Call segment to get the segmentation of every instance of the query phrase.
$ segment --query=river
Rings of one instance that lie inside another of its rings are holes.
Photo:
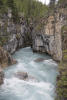
[[[21,49],[14,54],[13,57],[19,62],[15,65],[13,65],[9,67],[4,70],[5,74],[4,83],[1,87],[0,85],[0,100],[54,100],[55,98],[56,93],[55,95],[56,78],[58,73],[57,68],[58,70],[58,66],[56,62],[52,60],[52,58],[46,54],[43,54],[33,53],[30,47],[26,47],[26,48]],[[26,72],[30,75],[34,77],[34,80],[25,81],[17,78],[14,74],[17,72]],[[44,61],[40,62],[35,62],[36,58],[37,59],[40,58],[44,58]]]

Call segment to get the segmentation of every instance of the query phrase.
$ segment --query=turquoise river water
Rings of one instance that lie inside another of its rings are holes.
[[[26,47],[28,48],[24,48],[16,52],[13,56],[18,62],[16,65],[13,65],[9,67],[4,70],[5,74],[4,83],[1,87],[0,85],[0,100],[55,100],[55,97],[56,93],[55,95],[56,78],[58,73],[57,68],[58,70],[58,66],[56,62],[51,59],[51,57],[46,54],[43,54],[33,53],[30,47]],[[30,75],[34,77],[34,80],[29,80],[27,81],[21,80],[15,77],[15,75],[13,75],[17,72],[26,72]],[[37,59],[40,58],[44,58],[44,61],[40,62],[35,62],[36,58]]]

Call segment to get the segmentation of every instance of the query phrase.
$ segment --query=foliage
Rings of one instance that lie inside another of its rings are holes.
[[[15,0],[7,0],[7,5],[12,11],[12,17],[14,22],[17,22],[19,20],[18,11],[16,7],[16,5],[14,1]]]
[[[64,25],[62,28],[62,34],[64,30],[65,31],[67,32],[67,25]]]
[[[35,17],[33,18],[37,17],[41,17],[45,16],[45,15],[48,11],[48,7],[45,5],[44,5],[40,2],[33,0],[15,0],[15,2],[19,11],[19,12],[23,12],[26,18],[31,17]]]
[[[56,1],[57,0],[50,0],[50,7],[52,8],[53,6],[53,9]]]
[[[19,17],[18,19],[18,13],[21,13],[19,12],[23,13],[24,17],[28,18],[27,19],[31,17],[33,20],[33,18],[37,19],[41,17],[44,17],[48,12],[48,6],[42,4],[42,3],[35,0],[0,0],[1,3],[0,4],[2,4],[2,11],[1,9],[2,12],[6,10],[6,12],[9,7],[12,11],[13,19],[15,22],[18,21]]]
[[[58,3],[60,5],[62,6],[60,7],[66,7],[67,9],[67,0],[59,0]]]
[[[2,7],[3,3],[3,2],[4,1],[0,0],[0,9]]]
[[[60,74],[59,79],[57,82],[57,95],[58,95],[56,100],[67,100],[66,97],[67,99],[67,49],[63,51],[63,61],[60,62],[59,66],[59,70]],[[66,56],[66,57],[65,58],[65,56]]]
[[[67,0],[59,0],[58,3],[62,4],[63,2],[63,4],[67,3]]]

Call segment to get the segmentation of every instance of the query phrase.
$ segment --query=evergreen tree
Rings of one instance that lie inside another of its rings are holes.
[[[3,5],[3,2],[4,1],[0,0],[0,10]]]
[[[19,20],[18,11],[16,7],[16,5],[14,1],[15,0],[7,0],[7,4],[8,6],[12,11],[12,17],[14,22],[18,22]]]
[[[53,8],[55,7],[55,4],[56,0],[50,0],[50,7]]]
[[[58,4],[62,7],[66,7],[67,9],[67,0],[58,0]]]
[[[54,5],[56,0],[50,0],[50,5]]]

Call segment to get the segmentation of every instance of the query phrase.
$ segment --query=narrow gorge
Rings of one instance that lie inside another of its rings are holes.
[[[42,4],[41,2],[34,0],[18,0],[4,0],[2,3],[2,0],[0,2],[1,6],[0,4],[0,100],[45,100],[66,100],[67,98],[67,94],[66,96],[67,91],[67,87],[66,89],[67,83],[66,77],[67,75],[67,49],[67,1],[59,0],[56,3],[56,0],[50,0],[50,1],[49,5]]]

